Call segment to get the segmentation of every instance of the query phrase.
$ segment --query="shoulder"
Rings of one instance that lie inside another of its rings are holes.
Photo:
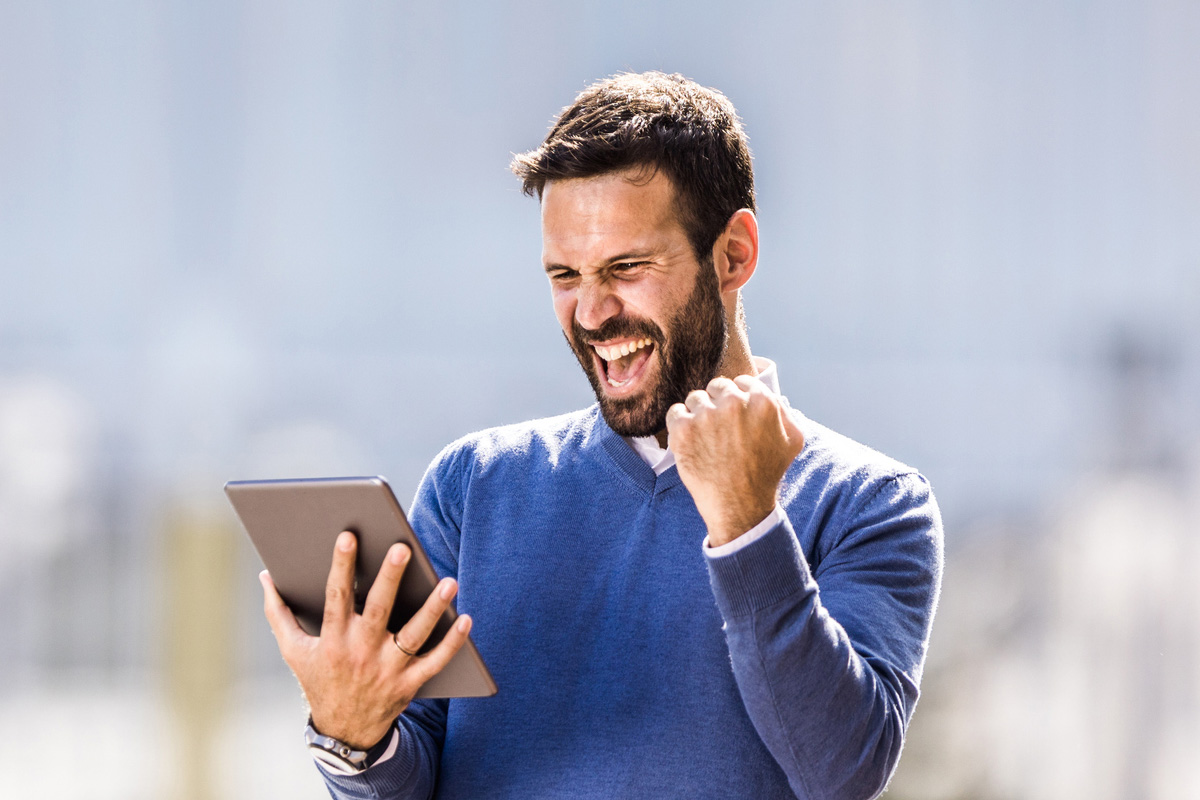
[[[593,433],[598,411],[596,405],[588,408],[556,416],[489,428],[468,434],[446,446],[433,461],[429,469],[435,476],[467,478],[479,472],[514,467],[526,469],[541,465],[552,469],[563,459],[584,446]]]
[[[941,520],[929,482],[918,470],[814,421],[801,417],[798,421],[805,436],[805,448],[788,471],[781,493],[781,501],[795,523],[799,517],[818,553],[827,552],[852,532],[881,523],[903,523],[902,528],[923,528],[928,535],[940,537]]]
[[[916,469],[810,419],[797,414],[799,423],[805,437],[805,447],[796,462],[808,477],[819,477],[825,481],[855,485],[864,485],[911,475],[919,475]]]
[[[595,407],[563,415],[485,429],[464,436],[448,445],[435,457],[422,478],[411,511],[411,520],[420,535],[422,530],[453,531],[460,529],[468,495],[481,487],[492,486],[495,492],[492,498],[495,502],[507,502],[512,496],[512,489],[521,483],[538,482],[555,469],[561,460],[572,458],[571,451],[590,437],[595,424]],[[449,548],[457,554],[457,545],[447,542]],[[521,481],[507,480],[516,475],[521,476]]]

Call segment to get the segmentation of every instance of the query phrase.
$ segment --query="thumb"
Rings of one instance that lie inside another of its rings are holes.
[[[805,438],[803,433],[795,419],[794,412],[789,408],[785,407],[780,409],[782,418],[784,432],[794,459],[801,453],[805,445]]]
[[[275,636],[281,652],[286,661],[291,651],[302,644],[305,639],[311,638],[300,626],[291,610],[284,602],[267,571],[263,570],[259,576],[264,592],[264,612],[270,627]]]

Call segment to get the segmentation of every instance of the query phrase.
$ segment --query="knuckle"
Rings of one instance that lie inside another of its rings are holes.
[[[780,408],[779,404],[775,396],[760,384],[756,387],[752,387],[748,394],[750,401],[757,405],[767,408],[776,409]]]
[[[734,383],[729,379],[723,376],[719,376],[712,379],[708,384],[708,390],[715,390],[726,389]]]
[[[418,631],[424,631],[422,635],[423,639],[435,625],[437,620],[450,602],[440,597],[440,586],[430,595],[414,617],[414,621]]]
[[[369,602],[363,606],[362,617],[365,622],[376,625],[384,621],[386,616],[384,608],[379,604]]]

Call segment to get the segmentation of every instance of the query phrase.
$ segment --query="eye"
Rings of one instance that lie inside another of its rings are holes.
[[[555,268],[546,271],[548,276],[552,282],[560,282],[569,281],[578,277],[579,272],[566,268]]]
[[[645,266],[650,262],[642,261],[633,261],[629,262],[620,262],[612,266],[612,271],[619,274],[627,274],[637,271]]]

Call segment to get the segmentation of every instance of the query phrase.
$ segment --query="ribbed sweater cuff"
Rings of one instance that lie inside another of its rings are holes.
[[[799,547],[790,521],[786,518],[755,542],[727,556],[707,559],[710,579],[718,607],[723,617],[733,619],[753,614],[799,592],[815,591],[816,587],[806,560]]]

